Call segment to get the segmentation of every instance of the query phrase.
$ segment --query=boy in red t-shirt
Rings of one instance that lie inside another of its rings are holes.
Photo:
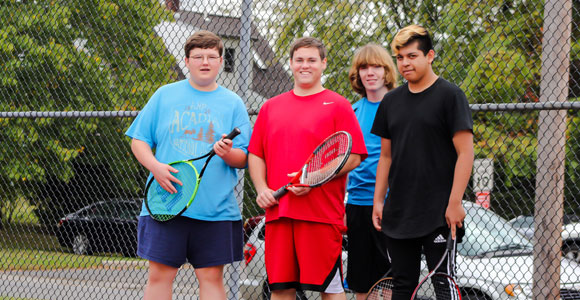
[[[290,66],[294,76],[294,89],[268,100],[262,107],[258,116],[250,143],[248,160],[250,174],[258,193],[257,202],[259,206],[266,209],[266,268],[273,299],[295,299],[296,289],[320,291],[324,299],[346,299],[342,283],[342,263],[341,256],[342,234],[345,230],[343,223],[346,173],[358,166],[367,155],[360,127],[349,102],[337,93],[325,89],[321,82],[322,73],[326,67],[326,50],[322,42],[315,38],[306,37],[295,40],[290,50]],[[343,130],[349,132],[353,139],[352,154],[344,167],[335,179],[318,188],[289,187],[290,192],[277,201],[272,195],[273,191],[284,185],[300,169],[317,145],[334,132]]]

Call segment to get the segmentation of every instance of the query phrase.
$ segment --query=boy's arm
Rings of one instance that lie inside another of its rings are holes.
[[[230,139],[223,139],[227,134],[222,134],[222,139],[214,144],[213,149],[218,156],[223,159],[226,164],[231,167],[236,168],[245,168],[247,163],[247,154],[241,149],[233,148],[233,141]]]
[[[146,142],[136,139],[132,139],[131,146],[131,150],[139,162],[152,173],[154,177],[163,189],[170,193],[176,193],[177,191],[171,182],[174,182],[182,186],[181,182],[170,173],[175,173],[179,171],[167,164],[160,163],[155,157],[150,146]]]
[[[251,153],[248,156],[249,173],[258,195],[256,201],[259,206],[264,209],[278,204],[278,202],[272,195],[273,191],[268,187],[266,179],[266,164],[264,160],[260,157]]]
[[[453,137],[453,143],[458,156],[455,168],[453,183],[445,216],[448,225],[451,229],[452,237],[455,238],[456,228],[461,227],[466,214],[462,204],[462,199],[470,177],[472,169],[474,157],[473,142],[473,135],[471,131],[467,130],[463,130],[455,133]]]
[[[381,150],[378,163],[377,168],[373,206],[372,221],[375,228],[380,231],[381,229],[382,218],[384,203],[388,187],[388,180],[390,168],[392,162],[391,151],[391,140],[389,139],[381,138]]]
[[[341,176],[346,174],[360,165],[361,161],[361,155],[359,154],[351,153],[347,161],[343,167],[336,176],[337,177]]]

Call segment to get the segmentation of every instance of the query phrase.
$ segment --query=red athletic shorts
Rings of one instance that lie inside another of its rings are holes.
[[[342,235],[345,230],[345,226],[283,218],[276,220],[266,223],[265,238],[265,261],[268,278],[271,290],[294,289],[311,290],[330,293],[342,293]]]

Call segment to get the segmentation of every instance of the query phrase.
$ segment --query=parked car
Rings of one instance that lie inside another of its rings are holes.
[[[563,216],[562,239],[562,250],[563,256],[576,261],[580,263],[580,216],[568,214]],[[521,215],[509,221],[509,223],[517,229],[527,237],[532,240],[533,238],[535,228],[533,216],[525,215]]]
[[[462,293],[462,300],[497,300],[532,299],[533,249],[531,241],[513,227],[504,219],[490,210],[485,209],[474,203],[464,201],[463,205],[467,214],[465,219],[466,233],[462,243],[458,244],[456,279]],[[249,235],[245,249],[246,264],[242,276],[242,292],[244,299],[267,299],[266,271],[264,265],[264,227],[265,221],[262,217]],[[575,261],[562,257],[561,266],[561,300],[580,299],[580,264]],[[423,261],[421,276],[426,276],[427,269]],[[306,293],[307,299],[315,299],[315,295]],[[347,253],[343,250],[343,262],[346,262]]]
[[[59,220],[57,227],[57,237],[61,246],[71,249],[73,253],[81,255],[89,255],[96,252],[118,252],[131,257],[136,255],[137,239],[137,225],[138,217],[141,207],[141,200],[111,200],[97,202],[67,215]]]

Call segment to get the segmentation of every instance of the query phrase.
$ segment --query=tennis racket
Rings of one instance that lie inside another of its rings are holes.
[[[393,281],[392,277],[388,276],[389,271],[370,288],[365,299],[368,300],[392,300]]]
[[[451,231],[447,238],[447,243],[445,252],[433,270],[424,278],[419,283],[412,295],[411,300],[427,299],[440,300],[461,300],[461,294],[459,288],[454,279],[451,270],[455,269],[454,262],[453,248],[454,249],[457,242],[452,238]],[[438,269],[445,260],[445,258],[448,258],[449,266],[447,273],[437,272]]]
[[[273,193],[274,199],[279,199],[288,192],[288,188],[292,186],[313,187],[319,186],[331,180],[342,169],[351,153],[352,145],[352,139],[350,134],[345,131],[338,131],[325,139],[321,144],[317,146],[302,168],[290,181],[290,182]]]
[[[156,180],[152,177],[146,186],[145,201],[145,206],[151,217],[158,221],[164,222],[172,219],[180,215],[188,209],[195,197],[202,177],[209,162],[215,154],[213,149],[206,154],[199,157],[187,160],[168,163],[179,172],[172,174],[184,184],[172,183],[178,192],[172,194],[163,189]],[[199,173],[192,162],[208,157]],[[223,139],[232,139],[241,133],[240,128],[235,128]]]

